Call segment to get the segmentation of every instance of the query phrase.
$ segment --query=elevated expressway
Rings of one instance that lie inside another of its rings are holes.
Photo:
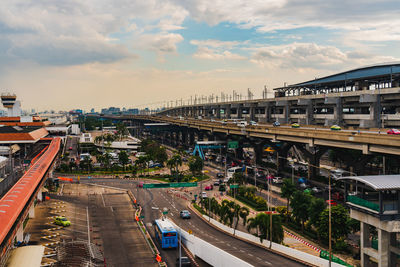
[[[375,153],[380,153],[396,155],[400,155],[400,137],[372,131],[364,131],[360,132],[355,130],[332,131],[328,128],[304,127],[297,128],[283,127],[275,127],[267,125],[250,126],[244,127],[239,127],[232,123],[225,124],[215,121],[198,120],[190,119],[181,120],[162,116],[132,116],[131,119],[168,123],[172,125],[194,129],[208,131],[212,133],[222,133],[228,135],[235,135],[250,138],[267,139],[273,141],[281,141],[307,144],[311,147],[316,146],[323,146],[361,150],[364,154]]]

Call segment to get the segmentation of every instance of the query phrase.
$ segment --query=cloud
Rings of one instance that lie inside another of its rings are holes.
[[[261,32],[271,32],[309,27],[319,27],[327,29],[334,29],[355,32],[359,33],[354,38],[363,39],[367,38],[371,39],[375,38],[376,41],[391,40],[398,40],[400,36],[399,26],[400,22],[400,18],[397,13],[400,8],[400,2],[396,0],[384,0],[380,1],[368,0],[355,0],[351,1],[343,0],[331,1],[309,0],[255,0],[251,1],[241,0],[231,0],[228,5],[225,0],[204,1],[196,0],[188,0],[183,2],[179,0],[175,0],[175,3],[179,3],[189,11],[191,17],[198,21],[203,21],[211,25],[216,25],[223,22],[227,22],[238,25],[241,28],[249,29],[254,28]],[[376,34],[367,34],[372,30]],[[353,38],[350,34],[346,37]]]
[[[316,70],[321,69],[337,69],[340,65],[342,69],[346,66],[357,66],[379,62],[395,61],[395,57],[388,57],[375,55],[367,52],[359,51],[343,51],[336,47],[318,45],[314,43],[292,43],[292,44],[255,48],[252,56],[251,61],[259,65],[268,67],[297,69],[312,69]]]
[[[182,35],[173,33],[161,33],[159,34],[146,34],[139,37],[137,47],[139,47],[143,49],[149,49],[157,52],[158,53],[164,54],[169,53],[175,53],[177,50],[177,44],[182,41],[183,41],[183,39]]]
[[[163,32],[167,39],[171,41],[174,37],[168,36],[167,31],[179,29],[187,13],[184,9],[168,1],[152,0],[145,1],[135,0],[130,1],[120,0],[111,1],[103,0],[90,0],[86,1],[70,0],[59,0],[55,1],[41,0],[3,0],[0,9],[0,39],[2,43],[0,50],[2,61],[29,60],[42,64],[55,65],[72,65],[98,62],[107,63],[136,57],[133,52],[129,50],[124,40],[119,40],[125,36],[112,35],[121,33],[126,34],[141,34],[137,21],[145,25],[154,25],[154,30]],[[171,42],[164,44],[159,43],[164,51],[177,50]]]
[[[231,53],[230,51],[225,50],[219,53],[214,50],[204,47],[200,47],[193,55],[194,58],[202,59],[217,60],[227,59],[230,60],[243,60],[247,59],[247,58],[238,54]]]

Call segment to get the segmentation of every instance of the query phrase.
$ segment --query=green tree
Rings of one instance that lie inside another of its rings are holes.
[[[309,212],[308,210],[310,220],[310,224],[316,228],[318,227],[318,223],[320,216],[320,215],[325,209],[325,202],[323,199],[319,198],[313,197],[311,203],[311,204],[309,207]],[[317,230],[318,240],[320,240],[320,234]]]
[[[261,243],[264,238],[270,240],[271,236],[270,229],[270,216],[274,216],[272,218],[272,241],[278,243],[282,243],[284,236],[284,234],[281,219],[281,217],[263,213],[258,213],[256,216],[248,219],[247,229],[249,232],[253,229],[256,229],[257,233],[256,234],[260,239]]]
[[[239,212],[239,216],[241,217],[243,222],[243,227],[246,224],[248,215],[250,214],[250,210],[247,207],[243,206],[242,206]]]
[[[311,204],[311,196],[300,191],[296,191],[293,195],[291,202],[292,212],[293,216],[299,221],[301,222],[302,230],[303,233],[304,231],[304,223],[308,220],[309,216],[309,208]]]
[[[242,185],[245,183],[245,177],[243,173],[241,172],[237,172],[233,174],[233,182],[237,184]]]
[[[183,160],[182,162],[182,158],[179,154],[175,154],[167,161],[167,165],[170,169],[171,173],[171,175],[177,175],[175,176],[179,177],[179,166],[182,166]]]
[[[335,242],[341,238],[345,238],[350,232],[350,226],[348,225],[349,221],[349,216],[348,212],[344,206],[340,205],[335,206],[331,206],[331,212],[332,238],[334,242]],[[322,238],[327,241],[329,238],[329,211],[327,207],[320,215],[317,228],[320,233]]]
[[[287,214],[286,221],[288,221],[289,211],[290,201],[293,195],[297,190],[295,186],[292,182],[291,179],[284,179],[281,188],[281,197],[286,198],[287,200]]]
[[[188,167],[189,165],[189,170],[191,171],[193,175],[200,174],[203,168],[204,164],[203,165],[203,160],[198,156],[193,156],[189,158],[189,162]]]
[[[120,153],[118,155],[118,160],[121,165],[122,165],[124,170],[125,170],[125,166],[129,163],[129,156],[126,151],[120,151]]]
[[[126,137],[129,133],[128,129],[126,128],[125,124],[121,123],[117,123],[116,126],[117,133],[116,134],[118,139],[121,140]]]
[[[83,160],[80,161],[79,166],[80,169],[86,171],[88,171],[88,174],[92,169],[92,160],[90,156],[85,156]]]

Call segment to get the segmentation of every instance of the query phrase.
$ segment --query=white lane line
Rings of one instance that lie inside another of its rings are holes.
[[[248,255],[251,257],[253,257],[253,255],[249,253]]]
[[[240,252],[244,253],[243,249],[242,251],[241,249]]]
[[[101,195],[102,200],[103,204],[104,208],[105,207],[105,203],[104,198],[102,193]]]
[[[110,208],[113,213],[113,209],[111,205]]]
[[[260,262],[262,259],[258,257],[257,258]]]
[[[266,261],[265,262],[266,264],[271,265],[272,265],[270,262]]]

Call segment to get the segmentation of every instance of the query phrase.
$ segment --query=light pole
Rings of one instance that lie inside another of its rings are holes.
[[[329,198],[328,196],[329,206],[328,204],[329,210],[329,267],[331,267],[332,257],[331,237],[331,204],[331,176],[334,174],[330,175],[329,176],[329,183],[328,190]]]

